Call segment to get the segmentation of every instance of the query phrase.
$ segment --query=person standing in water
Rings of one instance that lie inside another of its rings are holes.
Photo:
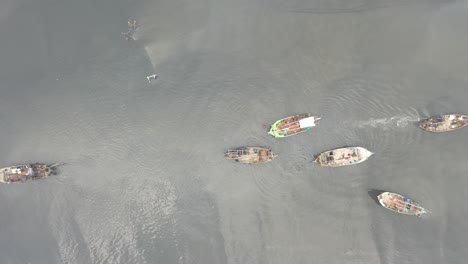
[[[136,30],[138,27],[137,21],[135,20],[131,20],[131,19],[127,21],[128,25],[128,31],[126,32],[122,32],[122,34],[125,38],[128,41],[135,40],[135,39],[134,35]]]
[[[133,30],[133,31],[137,29],[138,25],[137,26],[137,21],[135,20],[130,20],[132,19],[128,20],[128,26],[129,30]]]
[[[150,75],[146,77],[149,83],[151,84],[152,82],[153,81],[157,79],[159,77],[155,74],[151,75]]]

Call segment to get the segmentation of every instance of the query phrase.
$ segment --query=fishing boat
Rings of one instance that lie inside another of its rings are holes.
[[[427,213],[431,213],[425,209],[415,202],[408,198],[394,193],[388,192],[384,192],[377,196],[377,197],[381,205],[386,208],[395,212],[403,214],[416,216],[420,217],[421,215]]]
[[[344,148],[340,148],[323,152],[318,155],[314,161],[321,166],[337,167],[357,164],[362,162],[368,159],[373,153],[366,149],[361,147],[346,147]]]
[[[272,125],[268,133],[276,138],[281,138],[290,136],[298,134],[308,130],[313,127],[316,126],[316,122],[322,118],[318,116],[313,116],[309,113],[305,114],[292,116],[278,120]]]
[[[447,115],[444,115],[436,117],[430,117],[419,122],[419,127],[427,131],[432,132],[446,132],[456,130],[465,126],[468,125],[468,116],[460,114],[451,114]]]
[[[225,158],[230,160],[234,160],[241,163],[263,163],[270,162],[274,158],[278,156],[273,153],[270,149],[261,147],[243,147],[245,148],[240,148],[232,150],[227,151],[225,154]]]
[[[9,167],[1,168],[0,171],[0,183],[23,183],[34,180],[46,178],[51,175],[57,174],[57,168],[58,164],[49,165],[40,163],[34,163],[36,164],[31,164],[17,165]]]

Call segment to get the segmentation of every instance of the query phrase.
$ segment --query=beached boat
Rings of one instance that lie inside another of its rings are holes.
[[[278,120],[272,125],[268,133],[276,138],[281,138],[291,136],[306,131],[315,126],[317,121],[322,118],[317,116],[313,116],[309,113],[307,114],[303,114],[289,117]]]
[[[431,117],[420,121],[419,126],[423,129],[430,132],[446,132],[455,130],[463,127],[468,125],[468,116],[460,114],[451,114],[447,115],[444,115],[436,117]]]
[[[269,149],[261,147],[246,147],[244,148],[239,148],[234,150],[230,150],[225,153],[225,157],[230,160],[234,160],[241,163],[263,163],[271,161],[274,158],[278,156]]]
[[[48,176],[57,174],[56,167],[57,169],[58,164],[49,165],[40,163],[33,164],[17,165],[0,169],[0,183],[22,183],[34,180],[39,179],[47,178]]]
[[[423,213],[431,213],[425,209],[415,202],[410,199],[394,193],[388,192],[384,192],[377,196],[377,197],[381,205],[386,208],[393,211],[403,214],[416,216],[420,217]]]
[[[316,156],[315,162],[321,166],[337,167],[356,164],[360,163],[368,159],[373,153],[366,149],[361,147],[347,147],[326,151]]]

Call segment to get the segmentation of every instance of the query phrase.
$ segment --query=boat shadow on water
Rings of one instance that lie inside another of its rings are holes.
[[[368,194],[374,202],[380,206],[382,205],[380,203],[377,196],[382,193],[386,191],[382,190],[376,189],[368,189]]]

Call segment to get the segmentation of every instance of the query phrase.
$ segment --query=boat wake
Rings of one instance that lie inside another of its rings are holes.
[[[368,127],[376,128],[380,128],[385,129],[397,127],[402,128],[406,127],[409,123],[417,122],[421,118],[414,116],[393,116],[395,117],[385,118],[371,118],[367,120],[363,121],[358,121],[356,125],[359,128],[370,128]]]
[[[365,142],[365,147],[371,151],[378,153],[384,150],[397,159],[404,159],[407,154],[406,147],[419,143],[421,133],[416,124],[420,117],[419,110],[414,106],[418,99],[405,95],[406,87],[402,84],[381,76],[369,73],[365,75],[354,75],[336,82],[323,95],[321,108],[328,118],[324,118],[320,123],[337,129],[330,130],[328,135],[343,142]]]

